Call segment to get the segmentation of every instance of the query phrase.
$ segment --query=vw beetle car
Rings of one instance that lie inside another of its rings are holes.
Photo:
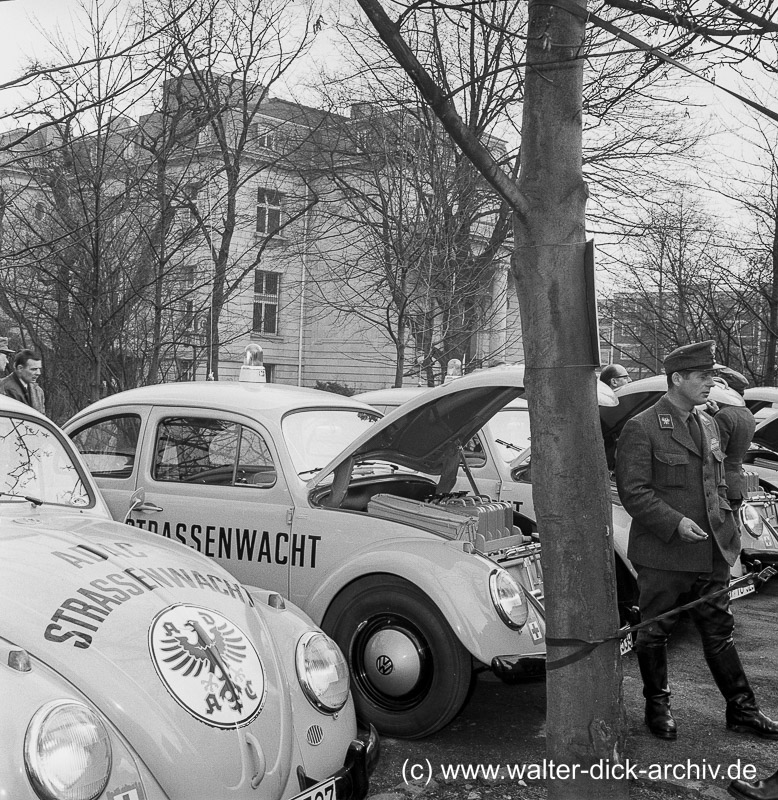
[[[345,660],[333,641],[275,593],[245,587],[211,560],[154,535],[113,522],[84,464],[69,439],[45,417],[15,400],[0,396],[0,537],[3,555],[0,565],[0,696],[0,797],[18,800],[144,800],[243,798],[318,800],[362,799],[379,749],[374,729],[358,737]]]
[[[462,378],[414,400],[384,419],[367,405],[333,393],[251,381],[159,385],[128,391],[97,402],[72,419],[66,427],[96,478],[116,519],[126,518],[133,494],[139,491],[128,521],[193,548],[220,562],[246,585],[261,584],[290,598],[337,640],[349,661],[358,713],[384,733],[407,737],[427,736],[450,721],[466,700],[474,670],[489,668],[505,679],[545,668],[545,632],[539,544],[513,527],[514,514],[508,505],[451,494],[462,444],[506,404],[523,393],[523,370],[488,371]]]

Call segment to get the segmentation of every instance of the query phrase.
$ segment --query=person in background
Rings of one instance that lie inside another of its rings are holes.
[[[38,355],[29,349],[24,349],[15,355],[13,363],[13,373],[0,381],[0,392],[32,407],[38,411],[45,414],[45,399],[43,390],[37,383],[41,373],[41,361]]]
[[[689,610],[701,636],[704,658],[726,702],[726,724],[729,729],[770,739],[778,739],[778,723],[761,713],[733,642],[734,620],[726,590],[732,567],[740,554],[740,536],[726,497],[723,462],[716,423],[706,412],[696,412],[696,406],[705,404],[714,383],[714,342],[710,340],[677,348],[663,360],[669,390],[654,405],[628,420],[618,441],[615,472],[619,497],[632,518],[627,556],[636,568],[641,619],[650,623],[639,630],[635,650],[644,687],[645,722],[652,734],[663,739],[676,739],[678,730],[671,711],[667,669],[667,643],[678,616],[655,620],[680,605],[681,597],[693,600],[715,595]]]
[[[10,370],[8,369],[9,359],[14,356],[15,352],[8,347],[8,337],[0,337],[0,379],[10,374]]]
[[[743,461],[751,443],[755,429],[755,419],[751,411],[745,406],[726,405],[719,403],[719,410],[714,416],[719,429],[721,448],[725,455],[724,465],[727,488],[727,498],[734,511],[743,503],[745,492],[743,469]],[[726,381],[730,388],[742,396],[749,383],[744,375],[728,367],[718,369],[718,374]]]
[[[778,800],[778,770],[773,775],[765,779],[750,782],[739,780],[735,780],[730,783],[728,787],[728,792],[733,796],[742,800]]]
[[[632,381],[626,369],[621,364],[609,364],[603,368],[598,379],[613,389],[627,384]]]

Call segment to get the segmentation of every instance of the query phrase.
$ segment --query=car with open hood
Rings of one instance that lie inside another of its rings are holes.
[[[745,389],[744,394],[744,398],[746,405],[752,412],[758,421],[767,417],[774,411],[778,409],[778,387],[768,386],[758,386]]]
[[[80,456],[67,436],[44,416],[18,401],[0,396],[0,537],[4,557],[0,561],[0,686],[0,797],[16,800],[170,800],[177,798],[289,800],[363,800],[378,753],[376,730],[358,732],[346,661],[336,644],[304,614],[273,591],[246,587],[212,560],[158,536],[115,522]]]
[[[450,721],[465,703],[475,671],[489,669],[505,679],[544,671],[546,649],[540,545],[509,504],[453,490],[463,445],[504,406],[524,394],[522,369],[487,370],[440,387],[383,418],[368,405],[337,394],[263,382],[248,363],[243,381],[166,384],[136,389],[99,400],[65,425],[102,489],[114,517],[198,551],[222,564],[246,585],[259,584],[290,598],[339,643],[349,663],[359,716],[390,736],[427,736]]]

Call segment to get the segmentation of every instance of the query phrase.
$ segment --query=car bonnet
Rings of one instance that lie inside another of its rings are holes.
[[[0,576],[2,637],[31,653],[34,671],[38,660],[46,663],[94,704],[118,729],[168,793],[193,797],[219,797],[226,786],[236,786],[245,772],[240,737],[249,733],[259,742],[274,780],[287,781],[292,744],[291,713],[273,642],[245,589],[217,565],[178,545],[119,524],[79,515],[21,507],[18,517],[3,509],[0,532],[3,554]],[[236,684],[240,709],[230,702]],[[219,665],[219,659],[229,667],[229,680]],[[205,648],[202,630],[212,646]]]
[[[778,410],[772,412],[762,420],[757,422],[756,430],[752,439],[752,444],[778,452]]]
[[[440,474],[453,445],[465,443],[509,401],[524,394],[524,367],[498,367],[472,373],[424,393],[408,401],[377,422],[354,441],[309,482],[311,489],[324,483],[335,469],[350,459],[387,461],[412,470],[432,474]]]

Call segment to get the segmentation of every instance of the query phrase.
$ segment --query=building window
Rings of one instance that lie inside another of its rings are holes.
[[[250,146],[257,148],[263,148],[272,149],[275,145],[275,137],[274,132],[268,129],[263,129],[256,123],[252,123],[248,126],[247,135],[247,141]]]
[[[254,333],[273,334],[278,334],[278,310],[280,279],[280,274],[256,269],[255,274],[253,328]]]
[[[201,147],[213,144],[215,140],[213,128],[209,122],[208,124],[199,131],[197,135],[197,144]]]
[[[198,203],[199,187],[194,184],[189,184],[183,187],[184,201],[184,221],[189,227],[193,227],[197,225],[198,209]]]
[[[281,223],[281,215],[283,195],[278,191],[259,188],[257,192],[256,232],[261,234],[270,235],[277,233]]]

